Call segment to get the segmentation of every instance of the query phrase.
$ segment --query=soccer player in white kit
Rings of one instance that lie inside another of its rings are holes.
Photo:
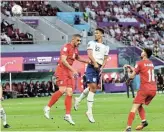
[[[3,127],[6,128],[10,128],[10,125],[7,124],[6,115],[5,111],[2,106],[1,102],[0,103],[0,115],[3,122]],[[3,92],[1,84],[1,80],[0,82],[0,99],[2,102],[3,98],[2,93]]]
[[[95,31],[95,40],[89,42],[87,48],[87,50],[88,56],[91,62],[91,64],[88,64],[86,71],[86,77],[88,86],[89,87],[85,89],[80,96],[81,97],[75,98],[74,110],[75,109],[76,111],[78,108],[78,106],[82,99],[84,99],[86,96],[87,98],[87,105],[88,109],[86,113],[87,116],[89,121],[92,123],[96,122],[95,121],[93,117],[92,108],[94,100],[94,97],[96,90],[98,86],[99,81],[102,70],[104,67],[107,61],[108,57],[109,50],[109,46],[107,46],[103,44],[103,40],[104,30],[100,28],[97,28]]]

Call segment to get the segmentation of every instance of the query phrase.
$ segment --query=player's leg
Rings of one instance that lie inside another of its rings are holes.
[[[66,113],[64,117],[64,120],[68,121],[70,124],[75,125],[74,121],[72,119],[71,115],[72,101],[72,96],[73,92],[71,87],[68,87],[66,90],[65,104],[65,107]]]
[[[125,131],[128,132],[132,131],[131,130],[131,127],[134,119],[135,117],[135,115],[139,107],[143,104],[145,104],[145,97],[143,92],[139,90],[137,93],[137,96],[134,98],[133,105],[130,112],[128,116],[127,126]]]
[[[148,123],[146,119],[145,112],[145,111],[142,105],[138,108],[139,115],[142,121],[141,124],[136,127],[136,130],[141,130],[145,127],[148,126]],[[145,104],[148,105],[149,105],[149,104],[155,96],[156,95],[156,91],[149,91],[145,93],[145,98],[146,96],[145,100]]]
[[[145,111],[143,105],[142,105],[138,108],[138,112],[140,117],[142,121],[142,123],[136,127],[136,130],[141,130],[145,127],[148,126],[148,122],[146,120]]]
[[[87,98],[87,105],[88,109],[86,113],[86,114],[88,118],[91,123],[94,123],[95,121],[93,117],[93,114],[92,109],[94,101],[94,97],[97,87],[97,83],[90,83],[88,84],[89,88],[89,92]]]
[[[59,75],[57,76],[56,85],[58,85],[59,89],[59,90],[54,93],[51,97],[51,98],[48,103],[47,106],[44,107],[44,114],[47,119],[51,118],[50,117],[49,115],[51,107],[54,105],[63,94],[65,92],[67,84],[67,77],[65,76]]]
[[[135,117],[135,115],[137,111],[141,104],[133,104],[133,105],[130,112],[128,116],[127,126],[125,131],[128,132],[132,131],[131,130],[131,127],[134,119]]]
[[[10,128],[10,125],[7,124],[6,112],[5,111],[1,104],[0,105],[0,114],[3,124],[4,128]]]
[[[44,107],[44,114],[47,119],[51,118],[50,117],[49,115],[51,107],[54,105],[63,94],[65,91],[66,87],[64,86],[60,86],[58,91],[55,92],[51,97],[51,98],[48,103],[47,106]]]
[[[83,90],[83,91],[80,95],[79,97],[75,97],[74,107],[74,111],[75,109],[77,112],[79,104],[84,98],[86,98],[89,92],[89,87],[87,87],[87,88]]]

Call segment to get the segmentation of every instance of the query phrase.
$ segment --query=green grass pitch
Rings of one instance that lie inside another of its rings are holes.
[[[51,116],[54,119],[47,120],[43,115],[43,108],[47,103],[50,97],[34,98],[12,99],[6,100],[2,102],[3,106],[6,110],[8,123],[12,126],[10,129],[4,129],[1,124],[2,131],[60,131],[122,131],[126,128],[127,117],[130,109],[132,105],[132,98],[127,99],[126,94],[96,94],[95,99],[93,110],[94,116],[96,123],[92,124],[89,122],[85,114],[86,110],[86,99],[81,103],[78,111],[74,111],[72,108],[72,117],[76,124],[73,126],[69,125],[66,121],[62,120],[65,113],[64,106],[64,97],[61,98],[56,105],[53,106],[51,110]],[[145,107],[146,112],[146,116],[149,123],[148,127],[143,130],[146,131],[164,131],[164,94],[158,94],[154,99],[150,105]],[[132,127],[133,131],[140,122],[140,118],[137,114]],[[74,97],[76,96],[78,95],[74,95]]]

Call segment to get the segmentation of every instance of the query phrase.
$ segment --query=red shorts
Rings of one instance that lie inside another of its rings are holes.
[[[135,104],[143,104],[148,105],[152,100],[155,96],[156,94],[156,90],[150,91],[152,90],[139,90],[137,93],[137,94],[133,102]]]
[[[70,70],[66,69],[61,68],[63,67],[58,66],[56,69],[55,75],[56,77],[56,85],[60,87],[61,86],[69,88],[67,87],[72,88],[73,88],[73,78],[71,73]]]

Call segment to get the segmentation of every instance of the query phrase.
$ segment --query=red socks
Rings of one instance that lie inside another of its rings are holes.
[[[65,104],[66,114],[70,114],[71,113],[72,103],[72,96],[70,96],[66,95],[65,100]]]
[[[58,90],[58,91],[53,94],[48,104],[48,105],[51,109],[52,105],[54,105],[63,94]],[[65,104],[66,114],[70,114],[71,113],[72,103],[72,96],[70,96],[66,95],[65,100]]]
[[[135,113],[134,112],[130,112],[128,118],[128,120],[127,125],[130,126],[131,126],[133,121],[135,117]]]
[[[139,115],[142,121],[146,119],[145,115],[145,111],[143,107],[144,106],[140,106],[138,109]]]
[[[55,92],[52,96],[48,104],[49,107],[51,108],[53,104],[55,104],[58,100],[63,94],[63,92],[62,94],[59,90]]]

